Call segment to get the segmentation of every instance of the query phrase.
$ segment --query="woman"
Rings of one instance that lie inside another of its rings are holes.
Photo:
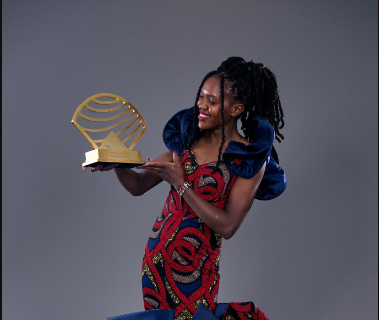
[[[275,137],[279,142],[284,138],[279,130],[284,126],[283,115],[274,74],[260,63],[248,62],[239,57],[231,57],[222,63],[218,69],[207,74],[200,85],[194,107],[180,111],[169,120],[164,129],[163,138],[168,149],[159,157],[138,168],[143,169],[141,174],[129,169],[115,168],[118,179],[125,189],[135,196],[141,195],[164,180],[172,186],[162,211],[155,223],[146,247],[142,268],[142,284],[145,310],[152,310],[111,318],[115,320],[129,319],[268,319],[252,302],[242,303],[217,304],[219,281],[218,273],[222,238],[229,239],[235,234],[252,205],[254,198],[268,200],[280,195],[287,185],[283,170],[278,166],[278,158],[273,145]],[[113,166],[92,168],[92,171],[109,171]],[[244,137],[237,131],[237,122],[240,118]]]

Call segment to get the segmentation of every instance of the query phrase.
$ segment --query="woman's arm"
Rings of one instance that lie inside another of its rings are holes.
[[[198,216],[201,219],[211,228],[218,233],[225,239],[229,239],[235,234],[252,205],[259,185],[263,177],[265,169],[265,163],[257,174],[253,177],[249,179],[245,179],[241,177],[237,177],[236,181],[233,186],[230,193],[227,206],[225,210],[221,210],[205,200],[190,187],[184,193],[183,197]],[[177,190],[184,183],[183,172],[178,155],[174,153],[174,159],[173,163],[150,162],[144,166],[147,170],[156,172],[161,178],[169,183]]]
[[[202,220],[211,228],[218,233],[225,239],[229,239],[233,236],[240,226],[252,205],[259,185],[262,179],[265,168],[264,164],[257,174],[248,180],[238,176],[231,190],[225,210],[221,210],[205,200],[191,188],[189,188],[184,192],[183,197],[198,216]]]
[[[138,196],[142,195],[149,190],[163,181],[156,172],[148,170],[143,170],[139,173],[133,170],[126,168],[117,168],[116,166],[115,171],[119,181],[124,188],[130,193],[134,196]],[[166,150],[163,154],[154,160],[153,162],[157,161],[162,162],[172,162],[172,154],[170,150]],[[92,172],[99,171],[109,171],[115,167],[109,166],[92,168],[91,170]]]

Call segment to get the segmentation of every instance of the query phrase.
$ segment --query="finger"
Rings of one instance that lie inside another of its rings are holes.
[[[161,168],[165,168],[167,165],[167,163],[165,162],[149,162],[142,166],[142,168],[152,167]]]
[[[107,166],[101,165],[100,164],[101,168],[100,167],[99,171],[104,172],[104,171],[108,171],[107,168],[109,167],[106,165]]]
[[[106,166],[99,171],[109,171],[114,169],[115,165],[113,164]]]
[[[162,168],[154,167],[140,167],[143,169],[152,171],[161,172],[162,170]]]
[[[83,171],[87,170],[87,167],[83,166],[82,165],[82,169]]]
[[[174,150],[173,155],[173,160],[174,164],[176,164],[181,161],[179,161],[179,156],[176,150]]]
[[[92,172],[99,171],[102,167],[103,169],[103,165],[99,165],[95,167],[92,167],[91,170]]]

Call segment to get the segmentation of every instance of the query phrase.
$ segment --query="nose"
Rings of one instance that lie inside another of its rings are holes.
[[[199,98],[197,105],[199,109],[206,109],[204,110],[208,109],[208,106],[205,100],[206,99],[202,99],[200,100]]]

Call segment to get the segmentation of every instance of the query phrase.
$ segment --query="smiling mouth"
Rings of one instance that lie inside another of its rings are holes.
[[[210,117],[211,116],[200,113],[198,116],[199,119],[201,120],[206,119]]]

